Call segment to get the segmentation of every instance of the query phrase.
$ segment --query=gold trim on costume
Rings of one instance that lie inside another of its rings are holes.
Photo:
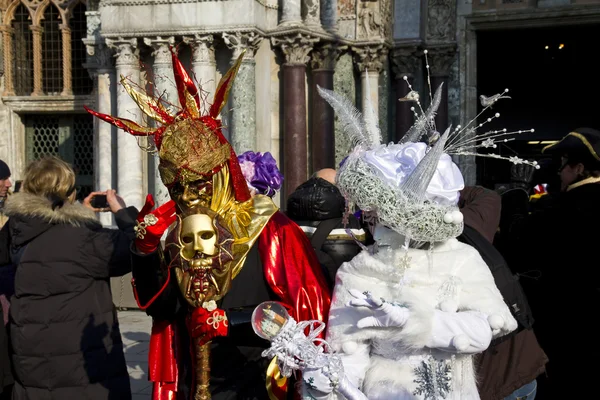
[[[266,375],[266,387],[268,395],[270,400],[281,400],[276,395],[273,390],[272,384],[273,380],[277,386],[281,389],[285,386],[287,382],[287,378],[281,375],[277,362],[277,357],[274,357],[268,367]]]
[[[588,184],[596,183],[600,182],[600,177],[589,177],[573,184],[568,186],[566,191],[568,192],[569,191],[575,188]]]

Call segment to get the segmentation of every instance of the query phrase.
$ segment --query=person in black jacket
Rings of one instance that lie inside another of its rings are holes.
[[[75,176],[71,167],[59,158],[49,157],[34,162],[27,167],[22,191],[10,196],[4,208],[9,217],[8,228],[9,238],[3,242],[2,255],[9,251],[12,262],[16,266],[15,293],[11,300],[9,327],[15,380],[12,400],[50,400],[79,399],[102,400],[126,400],[132,397],[117,317],[110,290],[109,277],[125,274],[131,270],[130,246],[134,236],[136,209],[127,207],[113,189],[105,192],[110,211],[115,214],[119,230],[103,229],[89,203],[95,193],[86,198],[83,205],[75,202]]]
[[[344,221],[345,200],[335,183],[336,170],[332,169],[322,169],[317,172],[308,180],[299,186],[288,198],[287,203],[286,214],[299,225],[310,239],[331,289],[333,289],[337,270],[344,262],[348,262],[361,251],[360,243],[366,246],[367,236],[360,222],[354,215],[348,215],[348,222]]]

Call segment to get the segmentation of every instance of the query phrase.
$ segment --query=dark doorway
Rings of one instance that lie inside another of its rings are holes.
[[[498,101],[485,117],[490,116],[497,112],[501,114],[500,118],[485,126],[483,131],[505,128],[511,130],[535,128],[535,133],[524,135],[519,139],[499,146],[500,153],[510,156],[518,153],[521,158],[540,160],[543,147],[579,127],[586,126],[600,129],[600,111],[599,107],[600,81],[595,54],[596,43],[600,32],[600,25],[583,25],[563,27],[523,29],[500,31],[483,31],[477,33],[477,81],[478,95],[490,96],[508,88],[511,99]],[[508,182],[510,175],[510,164],[498,160],[478,159],[478,183],[491,188],[499,184]]]

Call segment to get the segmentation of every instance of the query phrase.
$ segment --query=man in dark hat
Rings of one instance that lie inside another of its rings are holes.
[[[533,312],[536,317],[536,331],[541,344],[550,359],[547,369],[549,392],[569,390],[575,396],[576,382],[592,382],[595,377],[595,368],[582,367],[590,360],[597,360],[600,352],[596,343],[595,316],[600,305],[600,271],[597,267],[597,249],[600,242],[600,137],[600,131],[589,128],[580,128],[569,133],[560,141],[543,149],[544,154],[560,158],[561,162],[557,172],[560,177],[562,192],[551,208],[530,215],[523,219],[523,226],[511,233],[512,242],[522,255],[522,262],[530,266],[531,270],[541,271],[535,305]]]

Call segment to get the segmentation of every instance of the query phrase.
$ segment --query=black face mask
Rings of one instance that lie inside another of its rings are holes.
[[[311,220],[316,221],[339,217],[343,216],[345,209],[345,200],[338,188],[324,179],[316,177],[312,177],[307,181],[299,186],[289,197],[287,201],[287,213],[292,219],[299,220]]]

